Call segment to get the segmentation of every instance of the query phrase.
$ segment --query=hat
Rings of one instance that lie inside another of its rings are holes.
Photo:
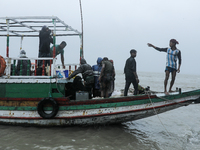
[[[43,31],[47,29],[49,27],[45,25],[42,27],[42,29]]]
[[[21,50],[20,53],[20,57],[26,57],[26,53],[25,50]]]
[[[179,42],[175,39],[171,39],[170,42],[177,44],[179,44]]]
[[[132,53],[136,53],[137,51],[135,49],[131,49],[130,51],[130,55]]]

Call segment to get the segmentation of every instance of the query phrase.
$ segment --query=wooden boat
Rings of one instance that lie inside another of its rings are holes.
[[[147,92],[146,94],[137,96],[129,96],[125,97],[123,96],[107,98],[92,99],[88,99],[86,92],[77,92],[78,97],[80,98],[72,99],[66,94],[66,87],[73,82],[73,79],[69,80],[57,77],[56,70],[62,69],[62,65],[56,65],[56,58],[23,58],[24,59],[29,59],[35,63],[35,71],[33,76],[21,76],[23,75],[16,76],[12,71],[15,67],[16,60],[21,60],[22,58],[13,58],[9,57],[9,36],[22,36],[21,32],[24,30],[18,30],[19,32],[10,29],[17,26],[20,27],[29,27],[30,32],[23,32],[23,37],[37,37],[39,30],[35,28],[41,28],[41,26],[28,25],[24,23],[41,23],[41,18],[45,23],[49,22],[53,22],[53,26],[48,26],[54,28],[54,34],[58,31],[56,28],[63,27],[69,30],[64,29],[63,32],[68,31],[75,33],[69,34],[57,34],[57,36],[70,36],[74,35],[82,38],[82,33],[72,28],[56,17],[28,17],[12,18],[7,17],[5,18],[0,18],[6,20],[6,23],[0,23],[1,27],[0,31],[5,31],[6,33],[0,36],[7,36],[7,53],[5,57],[1,57],[0,66],[0,124],[22,125],[31,126],[62,126],[83,125],[106,124],[120,123],[140,119],[164,112],[193,103],[199,103],[200,90],[194,90],[194,91],[174,93],[173,95],[165,95],[161,96],[153,95]],[[37,60],[43,60],[42,75],[38,76],[36,72],[37,64]],[[44,60],[52,60],[53,62],[48,71],[49,76],[44,74],[45,71]],[[79,64],[65,64],[65,69],[67,68],[68,72],[74,71]],[[81,41],[80,58],[82,58],[82,43]],[[35,20],[31,22],[29,19]]]

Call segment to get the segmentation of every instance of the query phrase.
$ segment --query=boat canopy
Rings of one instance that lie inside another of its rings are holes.
[[[80,40],[80,59],[83,58],[83,32],[79,32],[79,31],[73,28],[57,17],[55,16],[29,16],[25,17],[0,17],[0,37],[5,37],[7,38],[6,57],[4,57],[4,58],[6,62],[5,76],[1,76],[4,78],[19,78],[19,76],[15,76],[15,64],[17,60],[31,60],[31,62],[34,62],[35,66],[34,65],[35,71],[34,75],[36,76],[36,74],[37,62],[42,60],[43,61],[42,72],[42,78],[44,78],[44,71],[45,67],[44,64],[45,60],[50,60],[50,62],[53,61],[53,65],[54,66],[50,65],[49,75],[47,76],[53,76],[57,73],[55,72],[57,68],[60,68],[60,65],[56,65],[55,53],[55,49],[56,37],[59,36],[79,36]],[[21,45],[20,50],[22,50],[22,43],[23,37],[39,37],[39,33],[40,31],[44,25],[48,26],[48,28],[52,31],[53,41],[53,58],[10,58],[9,55],[9,38],[12,37],[20,37],[21,39]],[[71,71],[71,67],[74,66],[74,71],[78,65],[79,64],[65,64],[65,69],[68,65],[68,70]],[[38,76],[37,76],[38,79],[40,77]],[[27,75],[29,74],[27,71]],[[21,75],[20,73],[20,77],[21,79]],[[12,70],[11,68],[12,65]],[[13,73],[10,72],[12,71]]]
[[[11,36],[16,37],[38,37],[39,34],[38,34],[41,29],[44,25],[48,26],[54,33],[57,36],[82,36],[82,33],[77,30],[73,28],[57,17],[55,16],[34,16],[30,17],[0,17],[0,36],[6,36],[9,34],[10,38]]]

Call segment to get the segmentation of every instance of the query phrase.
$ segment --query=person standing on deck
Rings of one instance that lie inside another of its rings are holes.
[[[108,60],[112,63],[113,67],[113,69],[112,73],[113,71],[112,76],[113,80],[111,81],[111,85],[109,93],[109,98],[111,96],[114,91],[115,87],[115,74],[116,76],[115,71],[114,64],[113,60]]]
[[[138,91],[138,85],[139,81],[138,76],[136,70],[136,63],[135,59],[137,52],[137,51],[133,49],[131,50],[130,51],[130,55],[131,55],[126,61],[126,63],[124,69],[126,84],[125,82],[124,96],[127,96],[128,90],[130,86],[131,82],[133,84],[134,88],[134,95],[137,95]]]
[[[95,97],[99,96],[100,97],[101,96],[100,85],[99,78],[101,71],[102,67],[102,63],[100,62],[102,62],[102,58],[100,57],[98,57],[97,60],[97,64],[92,66],[94,76],[94,80],[93,93],[93,97]]]
[[[113,73],[113,66],[111,62],[109,61],[107,57],[104,57],[102,61],[102,68],[101,73],[99,77],[99,79],[101,87],[101,97],[108,98],[109,96],[109,94],[111,83],[113,79],[112,77]]]
[[[164,89],[165,94],[170,94],[167,91],[167,85],[169,77],[170,72],[172,77],[170,84],[169,91],[169,92],[173,92],[172,89],[172,87],[175,81],[176,73],[176,72],[178,73],[180,72],[181,62],[182,61],[181,56],[181,52],[178,48],[177,50],[176,44],[179,44],[177,40],[175,39],[171,39],[169,43],[170,48],[159,48],[149,43],[148,44],[149,47],[152,47],[157,50],[161,52],[167,52],[167,59],[165,72]],[[177,69],[177,59],[179,60],[178,67]]]
[[[59,55],[60,53],[61,55],[61,60],[63,68],[65,69],[64,62],[64,49],[66,45],[67,45],[65,41],[63,41],[59,44],[61,45],[55,45],[55,49],[56,51],[55,56]],[[50,56],[53,57],[53,45],[50,49]]]
[[[39,58],[42,57],[50,57],[50,43],[54,44],[53,43],[53,39],[50,34],[51,32],[51,31],[47,26],[43,26],[41,31],[39,33],[39,52],[38,56]],[[42,60],[38,61],[38,63],[39,68],[42,64]],[[50,66],[50,61],[45,61],[45,67],[47,64],[47,62]]]

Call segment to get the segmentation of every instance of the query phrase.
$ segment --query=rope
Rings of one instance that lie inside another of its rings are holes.
[[[149,94],[148,95],[149,99],[153,107],[154,111],[160,122],[166,131],[169,137],[170,135],[172,138],[172,134],[171,136],[170,134],[164,125],[159,116],[153,104]],[[177,142],[176,142],[179,147],[182,148],[182,146]],[[159,96],[159,98],[160,98],[160,97]],[[161,99],[162,99],[162,98],[161,97]],[[164,99],[164,98],[163,97],[163,99]],[[167,100],[167,99],[166,98],[166,100]]]

